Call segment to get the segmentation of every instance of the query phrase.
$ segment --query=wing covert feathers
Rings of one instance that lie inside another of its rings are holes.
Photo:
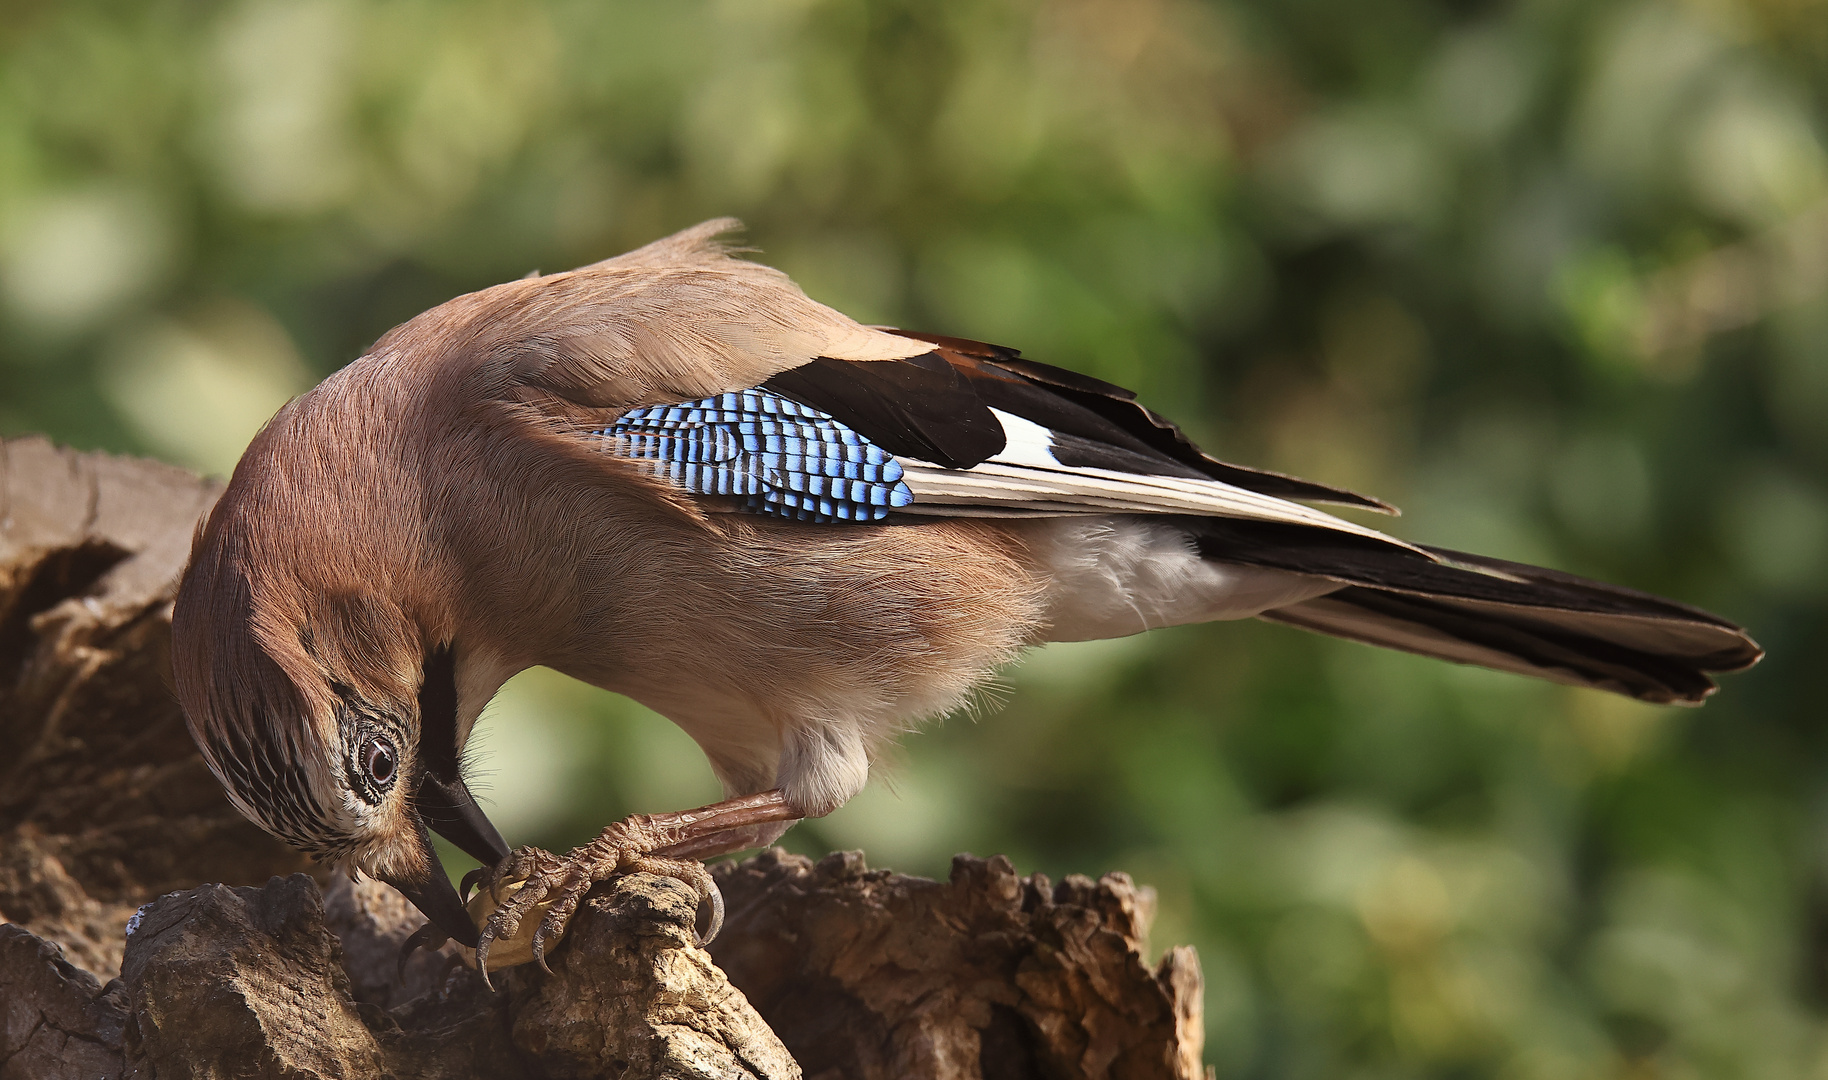
[[[902,480],[903,467],[892,455],[820,411],[758,388],[671,406],[645,407],[629,410],[600,432],[610,452],[643,465],[662,479],[699,495],[733,499],[745,510],[811,522],[876,521],[912,501],[913,495]]]
[[[1010,517],[1095,513],[1215,514],[1336,529],[1382,543],[1405,546],[1375,531],[1287,500],[1289,495],[1388,509],[1384,504],[1341,490],[1226,465],[1202,453],[1170,423],[1140,407],[1127,391],[1084,376],[1020,360],[1013,351],[956,339],[909,335],[907,339],[935,342],[930,354],[896,361],[850,362],[823,358],[772,376],[763,387],[826,413],[904,459],[905,481],[916,498],[903,512],[917,515]]]

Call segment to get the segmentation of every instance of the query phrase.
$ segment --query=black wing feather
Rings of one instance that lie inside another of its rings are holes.
[[[948,468],[964,469],[981,463],[1004,449],[1007,437],[993,413],[955,368],[933,353],[906,360],[857,362],[822,358],[771,377],[763,387],[825,412],[892,453],[928,461]]]
[[[1170,421],[1136,403],[1134,393],[1084,375],[1022,359],[1015,350],[962,339],[894,331],[938,346],[934,352],[904,360],[856,362],[822,358],[771,377],[763,387],[829,414],[892,453],[962,470],[980,464],[1003,450],[1007,439],[991,408],[1019,416],[1055,432],[1053,455],[1063,466],[1195,479],[1215,479],[1262,495],[1353,505],[1390,512],[1388,504],[1353,492],[1276,473],[1227,464],[1205,454]]]
[[[934,343],[980,385],[993,382],[984,376],[986,367],[1017,377],[1040,393],[1014,394],[1000,408],[1047,426],[1101,443],[1144,452],[1161,464],[1152,473],[1209,478],[1273,497],[1351,505],[1393,514],[1395,507],[1360,493],[1270,471],[1225,463],[1205,453],[1173,422],[1138,403],[1133,392],[1095,378],[1021,357],[1018,350],[958,338],[895,330],[903,336]],[[1068,467],[1109,467],[1097,462],[1061,459]],[[1061,415],[1063,404],[1077,407],[1072,413],[1076,421]],[[1044,415],[1052,415],[1063,422],[1051,423]]]

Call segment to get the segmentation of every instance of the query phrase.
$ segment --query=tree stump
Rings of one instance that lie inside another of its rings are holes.
[[[598,886],[551,958],[552,975],[529,965],[499,974],[490,993],[453,945],[399,963],[401,943],[424,920],[390,887],[317,869],[236,814],[192,747],[169,687],[169,608],[194,525],[220,487],[161,463],[71,452],[32,437],[0,443],[0,744],[10,748],[0,773],[0,1080],[76,1077],[723,1078],[1201,1078],[1201,988],[1197,957],[1185,946],[1148,965],[1145,940],[1154,896],[1119,873],[1099,879],[1019,877],[1007,859],[959,856],[946,883],[866,869],[861,853],[838,853],[816,862],[776,850],[714,868],[730,917],[710,952],[694,945],[695,897],[678,881],[635,874]]]

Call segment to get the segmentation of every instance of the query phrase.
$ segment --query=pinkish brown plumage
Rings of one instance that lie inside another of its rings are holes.
[[[807,298],[779,272],[731,256],[714,238],[736,224],[724,219],[577,271],[512,282],[455,299],[390,332],[369,353],[281,411],[251,445],[197,541],[174,616],[176,683],[198,745],[242,812],[294,845],[396,883],[445,933],[479,940],[431,852],[428,829],[441,832],[500,873],[532,878],[493,918],[480,943],[511,933],[536,901],[550,900],[536,954],[592,881],[625,868],[661,869],[709,886],[695,859],[769,840],[799,817],[828,813],[862,788],[874,758],[907,726],[951,711],[1026,644],[1127,634],[1181,622],[1261,616],[1360,640],[1667,701],[1697,702],[1713,689],[1706,673],[1754,663],[1758,649],[1730,622],[1671,602],[1542,570],[1406,544],[1290,499],[1381,505],[1357,494],[1214,461],[1118,389],[978,343],[869,329]],[[624,823],[567,860],[509,849],[471,800],[462,778],[464,745],[483,706],[512,674],[542,664],[644,702],[682,726],[703,748],[734,803]]]

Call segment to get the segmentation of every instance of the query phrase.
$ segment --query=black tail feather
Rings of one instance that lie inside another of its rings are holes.
[[[1760,659],[1762,651],[1741,627],[1708,612],[1653,595],[1552,570],[1430,547],[1427,555],[1324,530],[1215,518],[1182,519],[1205,558],[1290,570],[1339,580],[1346,587],[1325,596],[1264,613],[1263,618],[1360,642],[1612,691],[1651,702],[1698,704],[1717,688],[1709,674],[1742,670]]]

